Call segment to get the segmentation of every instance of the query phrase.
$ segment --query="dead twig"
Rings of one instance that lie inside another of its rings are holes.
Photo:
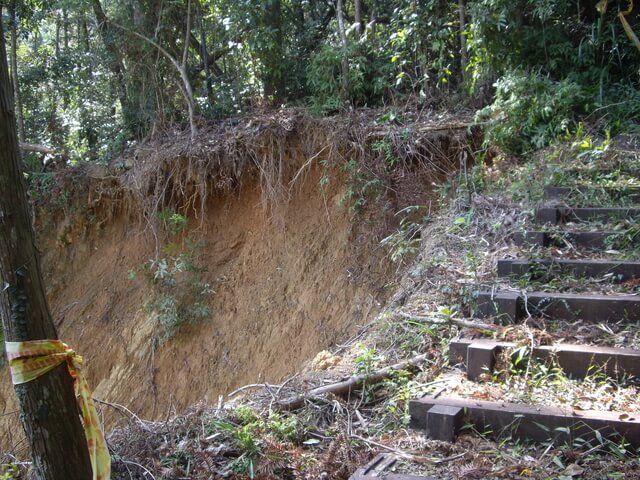
[[[150,476],[152,480],[156,480],[156,478],[151,472],[151,471],[144,466],[136,462],[131,461],[122,459],[120,461],[125,464],[127,464],[135,466],[143,470],[145,474]]]
[[[276,385],[264,383],[259,383],[255,384],[248,384],[238,388],[230,393],[226,396],[230,397],[234,396],[243,391],[246,390],[254,388],[264,388],[268,390],[268,389],[273,388],[280,388],[283,386],[281,385]]]
[[[467,452],[440,459],[428,457],[412,454],[390,446],[368,439],[355,434],[351,434],[350,437],[356,439],[362,442],[391,452],[399,456],[399,457],[419,463],[430,463],[436,465],[443,464],[460,458],[466,455]]]
[[[101,400],[97,398],[93,397],[93,401],[100,404],[104,405],[109,406],[119,411],[120,413],[125,414],[136,421],[142,428],[144,430],[150,432],[154,431],[148,427],[147,423],[151,423],[143,420],[125,406]]]

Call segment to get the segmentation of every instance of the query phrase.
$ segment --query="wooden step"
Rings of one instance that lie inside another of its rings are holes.
[[[614,208],[591,207],[587,208],[557,207],[545,207],[537,209],[536,216],[536,222],[540,224],[549,224],[554,225],[572,222],[599,221],[614,221],[640,217],[640,208],[622,208],[618,207]]]
[[[591,197],[604,194],[614,201],[622,199],[626,199],[632,202],[640,202],[640,186],[634,186],[622,188],[596,188],[586,185],[577,187],[567,187],[547,186],[544,190],[544,200],[562,201],[568,198],[575,200],[577,196],[587,200]]]
[[[409,402],[410,426],[415,429],[433,432],[440,423],[446,428],[451,428],[451,423],[434,421],[428,424],[428,413],[435,405],[464,410],[465,422],[471,423],[477,431],[486,433],[494,438],[507,437],[538,442],[554,441],[557,446],[566,443],[571,445],[579,438],[585,441],[601,443],[603,439],[609,439],[619,444],[621,437],[634,448],[640,447],[640,420],[624,412],[581,410],[571,408],[535,406],[503,402],[494,402],[470,399],[426,396],[422,398],[413,400]],[[438,432],[440,436],[448,432]],[[438,416],[432,415],[435,421]]]
[[[618,283],[635,278],[640,278],[640,262],[626,261],[592,260],[568,260],[560,259],[538,260],[506,259],[502,259],[497,262],[498,277],[508,277],[512,276],[519,277],[529,275],[531,279],[544,278],[551,275],[568,274],[577,277],[587,277],[598,278],[610,274],[612,282]]]
[[[476,298],[476,304],[475,315],[480,318],[493,317],[506,322],[516,322],[527,317],[527,312],[534,316],[572,321],[579,320],[589,323],[612,322],[624,321],[635,322],[640,321],[640,297],[636,295],[605,295],[583,294],[536,292],[527,292],[526,295],[515,292],[478,292]]]
[[[512,239],[515,244],[519,246],[526,247],[534,246],[547,247],[553,246],[564,247],[571,245],[596,250],[602,250],[607,248],[607,239],[621,233],[616,231],[596,232],[565,231],[561,232],[531,231],[526,231],[513,234]]]
[[[568,377],[578,379],[584,379],[588,374],[603,373],[611,378],[621,379],[640,376],[640,350],[560,343],[555,345],[545,345],[532,347],[530,354],[531,359],[541,361],[553,359]],[[511,342],[502,342],[490,339],[475,339],[459,337],[449,343],[449,362],[453,365],[460,365],[464,367],[470,380],[476,380],[483,374],[494,370],[497,357],[503,351],[513,351],[520,346]]]
[[[629,165],[623,164],[618,165],[595,167],[576,167],[565,170],[566,173],[574,177],[582,178],[586,178],[594,180],[607,176],[615,176],[622,175],[630,177],[640,178],[640,167],[636,164]]]

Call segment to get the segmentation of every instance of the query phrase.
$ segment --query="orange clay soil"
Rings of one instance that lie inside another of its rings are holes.
[[[184,328],[174,337],[159,343],[162,332],[155,313],[145,307],[153,296],[153,288],[142,272],[142,265],[156,254],[155,238],[144,223],[117,215],[101,227],[83,224],[63,225],[40,237],[39,242],[52,313],[62,339],[84,356],[88,377],[96,398],[125,405],[142,417],[158,419],[201,400],[211,403],[240,385],[256,382],[277,382],[301,369],[317,352],[345,340],[376,313],[387,262],[377,240],[360,236],[350,220],[351,212],[340,202],[346,187],[338,171],[323,192],[319,186],[324,171],[313,169],[287,203],[271,211],[263,209],[261,188],[255,179],[237,191],[209,197],[204,219],[191,215],[188,231],[178,237],[202,241],[197,263],[207,268],[201,279],[216,291],[206,298],[212,314],[207,321]],[[2,369],[0,407],[4,413],[16,410],[6,364]],[[17,428],[16,415],[1,416],[1,430]],[[119,416],[106,408],[106,424],[114,426]],[[130,279],[130,271],[137,271],[136,278]]]

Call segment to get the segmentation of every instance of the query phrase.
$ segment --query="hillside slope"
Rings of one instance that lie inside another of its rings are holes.
[[[463,129],[459,138],[439,120],[426,119],[401,127],[383,127],[368,119],[313,120],[291,111],[271,118],[245,119],[241,125],[213,124],[198,145],[188,145],[182,137],[143,147],[113,167],[81,169],[72,174],[64,170],[36,177],[32,192],[38,211],[39,242],[52,311],[61,338],[83,355],[96,399],[121,404],[145,418],[162,419],[199,401],[216,404],[219,396],[247,383],[276,382],[293,374],[321,350],[335,347],[372,319],[391,290],[382,288],[394,278],[388,250],[378,242],[398,225],[394,213],[410,204],[428,204],[430,183],[452,169],[468,135]],[[6,446],[13,446],[20,437],[15,413],[2,417]],[[15,409],[6,366],[1,391],[5,413]],[[106,426],[113,427],[122,417],[112,409],[104,410]],[[381,154],[370,145],[385,146]],[[398,159],[389,164],[388,155]]]

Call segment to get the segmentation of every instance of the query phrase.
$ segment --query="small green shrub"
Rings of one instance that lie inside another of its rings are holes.
[[[349,69],[348,76],[348,91],[343,91],[342,70],[342,49],[330,43],[324,43],[312,57],[306,69],[307,85],[311,93],[310,102],[312,111],[321,114],[334,113],[351,104],[361,105],[378,103],[393,80],[392,74],[394,67],[385,53],[365,44],[351,43],[348,47],[347,53]]]
[[[496,91],[494,102],[478,112],[476,120],[485,124],[485,146],[495,145],[507,152],[518,154],[544,147],[567,131],[573,129],[578,114],[589,110],[588,94],[580,85],[570,80],[556,82],[538,74],[519,72],[504,75],[495,83]]]
[[[157,313],[159,324],[162,330],[164,340],[173,337],[183,325],[201,322],[210,317],[211,309],[205,302],[207,297],[215,292],[210,285],[202,280],[202,275],[207,270],[196,264],[196,250],[203,245],[186,240],[186,250],[179,255],[148,260],[143,267],[146,276],[152,285],[155,292],[153,300],[147,305],[148,309]],[[136,278],[135,272],[129,271],[129,277],[132,281]]]
[[[166,210],[158,211],[156,215],[158,219],[161,223],[164,229],[171,235],[175,235],[182,232],[186,230],[188,224],[188,220],[185,216],[178,213],[171,209]]]
[[[425,207],[417,205],[412,205],[401,210],[394,215],[397,216],[402,216],[398,229],[394,232],[381,240],[380,244],[389,248],[390,252],[390,258],[392,262],[400,262],[408,255],[417,254],[420,241],[421,224],[414,214]]]
[[[354,159],[350,159],[342,165],[342,170],[348,174],[347,189],[340,200],[342,204],[348,205],[351,213],[355,215],[362,212],[368,202],[379,200],[383,192],[383,181],[379,178],[369,169],[365,168]]]
[[[17,480],[21,477],[18,465],[12,464],[0,464],[0,480]]]

